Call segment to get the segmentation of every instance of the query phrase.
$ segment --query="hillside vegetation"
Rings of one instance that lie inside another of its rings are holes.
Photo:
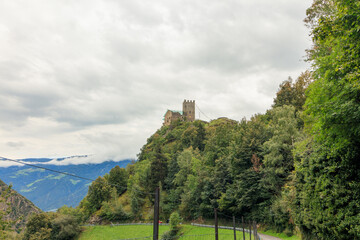
[[[0,239],[5,239],[11,237],[7,234],[12,231],[20,232],[25,226],[26,221],[27,221],[31,214],[35,213],[39,213],[42,211],[35,206],[32,202],[27,199],[13,190],[8,186],[0,179]]]
[[[246,221],[253,220],[292,234],[295,226],[289,208],[289,192],[284,193],[284,187],[287,189],[294,170],[294,158],[292,154],[296,141],[302,139],[303,120],[299,117],[305,98],[304,91],[311,80],[310,72],[305,72],[295,81],[288,79],[281,84],[272,108],[265,114],[258,114],[248,120],[238,121],[222,118],[208,122],[201,121],[187,122],[178,120],[169,126],[163,126],[149,138],[139,153],[137,162],[125,169],[115,168],[103,177],[99,177],[89,188],[88,194],[80,204],[78,210],[92,222],[121,221],[142,221],[151,220],[153,216],[154,191],[159,185],[161,188],[160,218],[165,221],[169,218],[171,213],[178,211],[185,221],[213,218],[214,208],[218,208],[223,216],[244,216]]]

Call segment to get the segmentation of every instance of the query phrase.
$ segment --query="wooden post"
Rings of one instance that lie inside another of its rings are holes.
[[[159,187],[157,187],[155,191],[155,196],[154,211],[154,215],[153,232],[153,240],[158,240],[159,230],[159,210],[160,194]]]
[[[243,236],[243,240],[245,240],[245,236],[244,225],[244,218],[242,215],[242,222]]]
[[[234,240],[236,240],[236,225],[235,216],[233,216],[233,224],[234,236]]]
[[[257,240],[257,230],[256,221],[254,221],[254,228],[255,240]]]
[[[215,240],[218,240],[218,219],[217,212],[217,208],[214,209],[215,213]]]
[[[251,227],[251,221],[249,221],[249,225],[250,235],[250,240],[251,240],[251,236],[252,232]]]
[[[254,221],[252,222],[253,230],[254,240],[256,240],[255,229],[255,222]]]
[[[257,225],[256,220],[255,222],[255,228],[256,240],[258,239]]]

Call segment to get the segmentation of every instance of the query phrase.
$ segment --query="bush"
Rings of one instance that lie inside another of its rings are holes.
[[[81,231],[79,224],[76,219],[72,216],[53,213],[41,213],[32,215],[28,222],[27,221],[26,228],[24,234],[23,240],[45,240],[49,239],[56,240],[68,240],[75,239]]]
[[[78,236],[81,230],[81,229],[77,221],[73,216],[67,215],[59,215],[59,216],[52,220],[51,223],[51,229],[52,227],[51,235],[51,239],[58,240],[66,240],[73,239]]]
[[[123,221],[127,220],[131,218],[130,214],[124,211],[122,204],[121,204],[119,199],[116,196],[115,198],[108,202],[104,202],[102,203],[102,207],[99,214],[102,218],[111,221]]]
[[[287,234],[285,235],[289,237],[293,236],[293,231],[292,230],[287,228],[286,230],[285,228],[284,234]]]
[[[182,220],[178,212],[173,212],[170,217],[170,230],[177,228],[179,224],[180,224]]]
[[[29,240],[36,239],[40,240],[45,239],[49,239],[51,234],[51,220],[49,215],[45,213],[41,213],[37,214],[33,214],[28,221],[26,225],[26,227],[23,240]]]
[[[76,221],[80,224],[81,224],[85,221],[85,217],[84,215],[79,208],[77,208],[67,207],[65,204],[64,206],[58,209],[57,212],[58,213],[64,215],[69,215],[75,218]]]
[[[170,217],[170,230],[164,233],[161,237],[162,240],[175,240],[179,238],[180,236],[180,232],[181,228],[179,225],[182,220],[178,212],[173,212]]]

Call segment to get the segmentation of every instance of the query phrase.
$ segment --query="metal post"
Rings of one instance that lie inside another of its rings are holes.
[[[215,213],[215,240],[218,240],[218,219],[217,212],[217,208],[214,209]]]
[[[242,222],[243,236],[243,240],[245,240],[245,236],[244,225],[244,218],[242,215]]]
[[[233,226],[234,236],[234,240],[236,240],[236,225],[235,216],[233,216]]]
[[[155,191],[155,196],[154,211],[154,215],[153,232],[153,240],[158,240],[159,230],[159,209],[160,195],[160,191],[158,186]]]

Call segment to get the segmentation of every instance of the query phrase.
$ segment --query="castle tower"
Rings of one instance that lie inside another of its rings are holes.
[[[184,100],[183,105],[183,116],[185,121],[194,121],[195,119],[195,100]]]

